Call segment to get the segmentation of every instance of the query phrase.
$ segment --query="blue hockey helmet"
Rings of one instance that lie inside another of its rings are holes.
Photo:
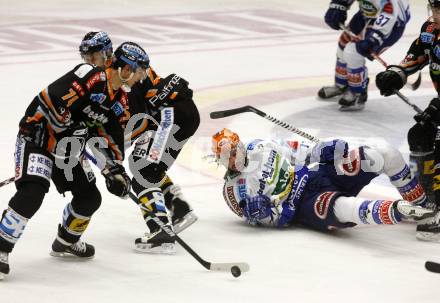
[[[82,55],[102,51],[109,54],[113,53],[112,42],[107,33],[103,31],[97,32],[90,32],[86,34],[82,40],[80,45],[79,50]]]

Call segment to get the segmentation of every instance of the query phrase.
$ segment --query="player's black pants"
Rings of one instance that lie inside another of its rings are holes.
[[[68,180],[63,170],[55,165],[54,157],[44,149],[36,146],[19,137],[16,144],[15,157],[16,187],[17,191],[8,204],[8,208],[3,213],[0,223],[0,251],[10,252],[20,237],[29,219],[37,212],[41,205],[45,195],[49,191],[51,178],[59,192],[71,191],[73,196],[71,201],[64,210],[61,237],[65,242],[72,243],[78,241],[93,213],[100,207],[101,197],[96,185],[93,173],[79,163],[72,169],[71,180]]]
[[[153,115],[155,121],[149,121],[149,130],[152,134],[150,138],[144,137],[137,141],[133,152],[130,158],[130,168],[134,177],[132,183],[133,190],[138,194],[146,188],[155,187],[160,187],[168,169],[170,168],[178,156],[183,146],[186,142],[196,131],[200,123],[200,119],[198,110],[192,99],[177,100],[169,106],[162,109]]]

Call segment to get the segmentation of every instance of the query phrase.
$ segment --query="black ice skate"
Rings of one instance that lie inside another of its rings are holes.
[[[80,240],[73,244],[68,243],[61,239],[62,238],[57,237],[52,245],[52,250],[50,255],[56,257],[68,258],[89,259],[94,257],[95,251],[94,246],[86,243]]]
[[[174,231],[177,235],[179,233],[194,223],[198,218],[193,211],[189,203],[184,200],[181,190],[179,186],[172,184],[165,192],[165,203],[171,214]]]
[[[325,86],[321,88],[318,92],[318,97],[322,99],[327,99],[342,95],[347,90],[347,86],[340,86],[334,85],[332,86]]]
[[[354,94],[350,91],[348,89],[348,91],[344,93],[344,94],[339,101],[340,108],[338,109],[341,111],[359,111],[364,109],[366,101],[367,101],[368,97],[368,95],[366,91],[364,93]]]
[[[420,240],[427,241],[439,241],[440,239],[440,212],[435,212],[431,214],[431,215],[427,217],[417,221],[416,238]]]
[[[3,280],[6,275],[9,274],[10,269],[9,267],[8,258],[8,254],[9,253],[0,251],[0,280]]]
[[[135,239],[135,250],[142,253],[161,254],[175,254],[176,250],[175,245],[175,239],[160,228],[158,224],[153,221],[155,219],[151,219],[146,223],[149,227],[151,232],[146,234],[142,237]],[[164,224],[173,231],[172,226],[168,223]]]

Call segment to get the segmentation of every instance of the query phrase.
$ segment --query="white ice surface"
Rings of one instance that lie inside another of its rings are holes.
[[[412,124],[413,110],[395,97],[385,99],[379,96],[373,81],[370,85],[370,99],[365,110],[359,113],[340,113],[335,103],[315,100],[316,91],[321,85],[331,83],[338,33],[326,28],[322,20],[328,1],[319,0],[265,1],[112,1],[10,1],[0,0],[0,130],[0,169],[3,180],[13,176],[13,152],[18,122],[35,94],[78,62],[77,45],[86,31],[101,28],[107,31],[117,43],[127,39],[140,42],[150,54],[152,65],[161,76],[174,72],[189,80],[202,115],[202,125],[170,172],[176,183],[180,184],[200,219],[180,236],[204,258],[216,262],[247,261],[252,269],[237,280],[227,273],[207,272],[180,247],[176,256],[157,256],[138,254],[133,251],[133,241],[146,230],[139,211],[133,202],[121,200],[107,193],[102,178],[98,176],[98,185],[102,190],[103,202],[83,238],[96,246],[96,258],[87,262],[64,262],[48,255],[63,208],[70,196],[64,198],[52,187],[39,211],[31,220],[10,258],[11,274],[0,285],[0,303],[23,302],[131,302],[438,302],[439,275],[429,273],[422,267],[426,260],[440,261],[440,244],[419,242],[414,238],[415,226],[410,224],[388,227],[367,226],[327,234],[301,229],[273,230],[247,227],[228,210],[221,197],[221,172],[199,160],[212,133],[221,127],[230,126],[244,138],[291,135],[251,113],[216,121],[209,120],[209,111],[251,104],[320,138],[341,137],[357,144],[387,140],[407,155],[406,132]],[[413,17],[400,43],[382,56],[387,62],[396,63],[401,60],[426,16],[425,1],[412,1]],[[364,196],[374,198],[397,198],[398,194],[384,178],[378,178],[362,192]],[[422,108],[435,94],[425,73],[422,88],[415,92],[402,91]],[[0,188],[0,209],[4,209],[14,192],[14,185]],[[288,13],[320,19],[311,26],[304,23],[306,18],[282,18]],[[383,68],[376,62],[368,62],[371,78]],[[272,17],[261,17],[266,12],[272,12]]]

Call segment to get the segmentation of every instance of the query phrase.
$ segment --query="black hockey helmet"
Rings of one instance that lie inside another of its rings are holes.
[[[112,53],[113,52],[112,43],[107,33],[103,31],[97,32],[90,32],[86,34],[82,40],[80,45],[79,50],[82,55],[96,52],[101,51]]]
[[[429,5],[432,7],[440,7],[440,0],[428,0]]]
[[[124,42],[115,50],[113,60],[113,67],[116,68],[122,67],[128,64],[132,69],[134,71],[139,67],[146,69],[149,67],[149,57],[143,48],[137,44],[132,42]]]

